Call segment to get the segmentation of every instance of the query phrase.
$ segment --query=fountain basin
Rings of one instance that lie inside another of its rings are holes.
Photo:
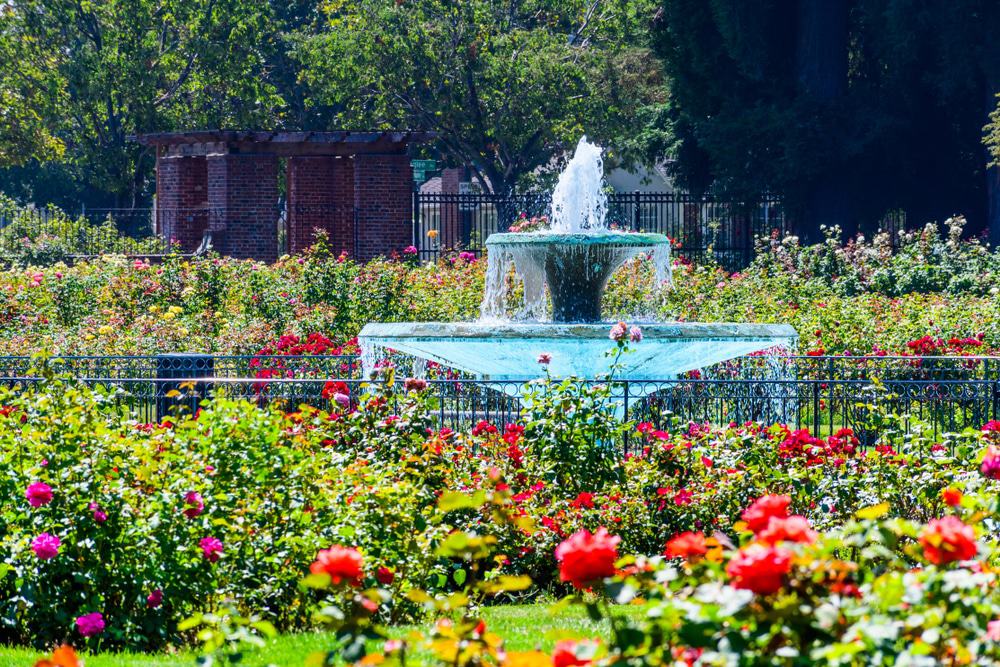
[[[605,354],[616,346],[609,338],[610,323],[576,324],[550,324],[506,321],[498,322],[479,321],[470,323],[370,323],[363,328],[358,339],[364,355],[371,360],[387,349],[427,360],[492,381],[524,381],[544,376],[546,368],[536,361],[542,353],[552,356],[547,368],[553,376],[592,379],[608,374],[611,359]],[[796,329],[786,324],[702,323],[641,323],[643,341],[630,347],[630,352],[621,356],[616,378],[632,380],[670,380],[687,371],[704,368],[729,359],[776,347],[793,348],[797,340]]]
[[[669,280],[669,238],[660,234],[613,232],[556,233],[542,232],[492,234],[486,242],[491,263],[497,269],[495,279],[504,277],[508,259],[513,264],[524,285],[528,318],[539,319],[544,300],[544,285],[548,285],[552,305],[551,318],[554,322],[599,322],[601,318],[601,300],[611,274],[628,260],[644,252],[653,251],[658,283]],[[485,315],[500,315],[496,312]]]

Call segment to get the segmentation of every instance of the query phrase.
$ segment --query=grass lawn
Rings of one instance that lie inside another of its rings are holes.
[[[547,604],[490,607],[483,610],[483,614],[489,629],[505,638],[508,650],[551,649],[558,639],[569,637],[605,637],[609,634],[607,624],[598,624],[587,618],[582,608],[570,607],[553,616]],[[333,642],[325,633],[304,633],[281,636],[262,650],[247,653],[242,664],[248,667],[263,667],[270,664],[282,666],[303,666],[308,654],[325,651]],[[196,657],[195,653],[153,654],[137,654],[121,653],[86,656],[86,667],[193,667]],[[33,650],[0,647],[0,667],[30,667],[41,655]],[[641,608],[622,607],[619,613],[633,616],[641,613]],[[412,628],[405,627],[394,630],[393,634],[403,635]]]

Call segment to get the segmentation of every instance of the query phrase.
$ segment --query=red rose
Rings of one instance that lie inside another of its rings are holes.
[[[379,583],[383,585],[391,585],[393,582],[395,577],[394,572],[385,566],[380,566],[376,572],[376,578]]]
[[[335,585],[344,582],[358,584],[362,578],[363,559],[361,554],[355,549],[335,545],[328,549],[319,551],[315,562],[311,564],[310,571],[314,574],[327,573]]]
[[[940,565],[955,561],[974,559],[977,552],[977,544],[973,528],[954,516],[947,516],[930,521],[920,535],[919,541],[924,550],[924,558],[933,564]]]
[[[707,546],[706,539],[703,533],[699,532],[692,532],[688,531],[675,536],[667,542],[664,555],[671,558],[682,558],[690,560],[703,556],[707,553]]]
[[[818,535],[810,526],[809,521],[805,517],[796,515],[785,518],[773,517],[769,520],[768,526],[756,536],[763,544],[776,545],[782,542],[813,543]]]
[[[581,492],[574,500],[570,502],[570,506],[579,509],[586,508],[591,509],[594,507],[593,494],[586,492]]]
[[[953,507],[957,506],[961,503],[963,496],[962,492],[960,490],[953,488],[947,488],[942,490],[941,495],[942,500],[948,505]]]
[[[614,564],[618,559],[617,546],[622,538],[609,534],[605,528],[601,527],[593,534],[584,529],[573,534],[559,545],[555,551],[555,557],[559,563],[560,577],[561,581],[570,582],[577,588],[584,588],[591,583],[615,574]]]
[[[741,518],[752,532],[757,533],[766,528],[772,517],[785,518],[789,516],[788,509],[792,499],[786,495],[766,495],[757,499],[742,513]]]
[[[349,396],[350,393],[349,388],[345,382],[341,381],[329,381],[325,383],[321,394],[323,398],[329,400],[333,398],[337,394],[341,394]]]
[[[735,588],[749,590],[755,593],[764,594],[774,593],[782,587],[785,577],[791,569],[792,553],[786,549],[754,543],[742,549],[734,555],[727,565],[726,572],[730,577]]]
[[[598,646],[597,641],[585,641],[563,640],[556,643],[552,656],[552,663],[554,667],[574,667],[591,665]]]

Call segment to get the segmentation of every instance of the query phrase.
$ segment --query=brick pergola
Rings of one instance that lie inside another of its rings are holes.
[[[193,252],[207,240],[220,254],[273,262],[278,256],[277,223],[279,213],[278,160],[286,159],[286,210],[289,252],[299,251],[313,243],[316,228],[326,231],[334,252],[346,251],[361,261],[399,250],[412,243],[412,212],[413,178],[407,146],[430,139],[430,133],[394,131],[279,132],[210,130],[140,134],[135,138],[139,143],[157,148],[157,229],[162,236],[177,241],[184,252]]]

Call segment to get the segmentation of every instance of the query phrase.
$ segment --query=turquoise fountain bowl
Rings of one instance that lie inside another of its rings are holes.
[[[492,381],[523,381],[543,376],[547,370],[555,377],[597,378],[608,374],[610,360],[607,353],[617,345],[608,338],[612,324],[572,324],[480,321],[468,323],[415,322],[411,323],[370,323],[363,328],[358,339],[362,350],[390,350],[430,361]],[[690,370],[705,368],[726,360],[773,348],[794,349],[797,338],[796,330],[788,324],[680,323],[639,323],[644,339],[620,357],[616,378],[632,380],[670,380]],[[551,360],[547,367],[536,361],[541,354],[549,355]]]

